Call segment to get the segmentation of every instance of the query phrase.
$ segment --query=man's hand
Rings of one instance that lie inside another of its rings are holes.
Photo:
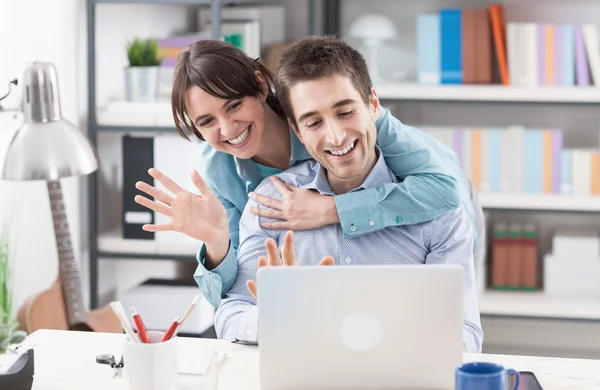
[[[292,231],[287,231],[284,237],[284,242],[282,250],[282,258],[280,255],[276,242],[272,238],[266,239],[265,246],[267,250],[267,257],[261,256],[258,260],[258,268],[265,266],[295,266],[296,262],[294,246],[294,239]],[[257,285],[255,280],[248,280],[246,283],[248,289],[254,298],[257,299]],[[320,266],[326,266],[333,265],[335,262],[332,256],[325,256],[319,263]]]

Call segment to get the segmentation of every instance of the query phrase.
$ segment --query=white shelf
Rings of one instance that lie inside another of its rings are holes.
[[[600,103],[600,87],[516,87],[500,85],[426,85],[406,83],[388,83],[374,86],[379,99],[409,100],[438,101],[478,101],[501,102],[543,102],[566,103]]]
[[[550,194],[544,195],[505,193],[480,193],[479,197],[481,204],[484,209],[530,210],[567,211],[579,211],[600,212],[600,196],[580,197]]]
[[[566,297],[549,295],[542,292],[506,292],[486,291],[479,296],[479,307],[481,315],[509,316],[536,318],[545,318],[591,320],[600,320],[600,297]]]
[[[136,239],[123,239],[121,230],[116,230],[105,233],[98,234],[98,252],[111,253],[134,254],[157,256],[164,255],[169,255],[188,256],[195,257],[201,244],[182,243],[176,242],[172,243],[162,242],[154,240]]]

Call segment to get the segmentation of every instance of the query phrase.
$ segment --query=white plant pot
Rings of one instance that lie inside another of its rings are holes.
[[[137,67],[125,67],[125,78],[126,100],[132,102],[154,102],[158,99],[159,70],[159,66],[144,67],[141,66]]]

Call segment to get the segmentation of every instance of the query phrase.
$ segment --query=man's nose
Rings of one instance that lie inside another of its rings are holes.
[[[328,142],[335,146],[342,146],[343,141],[346,137],[346,132],[344,128],[338,124],[334,122],[328,122],[327,126],[328,130],[327,137]]]

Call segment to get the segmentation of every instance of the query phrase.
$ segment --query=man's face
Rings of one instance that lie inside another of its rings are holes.
[[[360,94],[347,77],[337,75],[309,81],[299,82],[290,89],[290,99],[297,125],[296,133],[314,159],[327,169],[328,175],[333,175],[339,180],[349,180],[367,175],[375,161],[376,124],[378,105],[377,97],[373,94],[368,105],[364,102]]]

